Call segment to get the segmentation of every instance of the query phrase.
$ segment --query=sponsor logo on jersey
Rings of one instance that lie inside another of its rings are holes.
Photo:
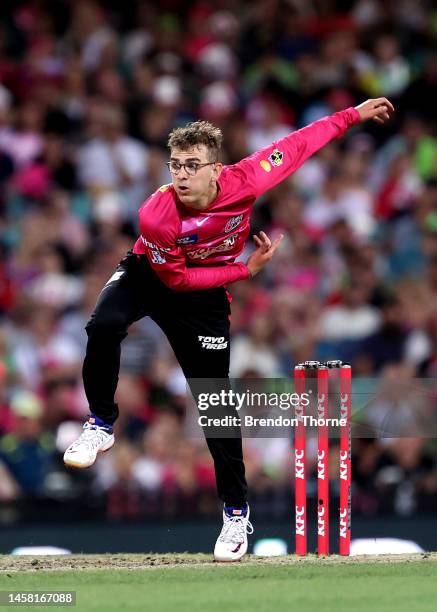
[[[228,342],[225,337],[221,337],[203,336],[199,335],[198,338],[201,344],[202,348],[209,350],[222,350],[228,347]]]
[[[190,235],[178,238],[175,242],[179,245],[193,244],[198,242],[198,234],[192,234]]]
[[[283,152],[282,152],[278,149],[274,149],[268,158],[269,162],[274,166],[277,167],[282,165],[283,161]]]
[[[239,234],[235,234],[230,236],[218,245],[211,247],[202,248],[195,251],[190,251],[186,253],[187,257],[193,260],[200,259],[204,259],[214,253],[231,250],[235,244]]]
[[[159,251],[155,250],[151,250],[151,259],[152,263],[161,265],[166,263],[166,259],[165,258]]]
[[[172,248],[166,247],[162,247],[153,243],[149,242],[144,236],[141,236],[141,240],[145,246],[149,247],[148,248],[160,251],[166,252],[170,252]]]
[[[261,168],[265,171],[268,172],[272,171],[271,170],[271,166],[270,163],[266,160],[261,160],[260,163]]]
[[[226,224],[224,228],[224,233],[228,233],[235,229],[236,227],[240,225],[243,219],[243,214],[240,214],[240,215],[232,217]]]

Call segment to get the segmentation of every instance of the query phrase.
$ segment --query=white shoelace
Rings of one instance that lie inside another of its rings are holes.
[[[84,443],[89,447],[93,449],[98,448],[105,442],[109,434],[100,428],[92,425],[88,422],[83,425],[84,430],[80,437],[73,444],[71,450],[73,450],[77,447]]]
[[[244,541],[246,533],[250,535],[253,533],[254,529],[250,521],[244,517],[239,516],[226,517],[219,539],[221,542],[240,543]]]

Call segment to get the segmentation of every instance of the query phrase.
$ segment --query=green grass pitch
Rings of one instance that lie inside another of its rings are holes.
[[[132,610],[194,612],[254,611],[343,612],[389,612],[432,611],[437,610],[437,553],[405,556],[348,558],[330,557],[322,560],[315,557],[299,559],[293,556],[265,559],[248,556],[243,562],[235,564],[214,564],[209,555],[90,555],[62,557],[0,557],[0,591],[38,590],[74,590],[78,594],[76,607],[1,606],[0,610],[32,610],[45,609],[128,612]]]

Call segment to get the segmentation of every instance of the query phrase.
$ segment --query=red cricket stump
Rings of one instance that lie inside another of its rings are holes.
[[[329,417],[329,409],[328,368],[325,366],[320,366],[317,371],[317,418],[319,422],[318,427],[317,464],[317,488],[318,494],[317,517],[318,551],[318,556],[329,555],[329,443],[328,428],[327,424],[320,424]]]
[[[339,553],[346,556],[350,554],[351,530],[351,432],[352,406],[352,389],[351,368],[348,364],[340,367],[340,418],[345,420],[345,425],[340,427],[340,494],[339,517]]]
[[[295,391],[299,397],[298,403],[295,408],[295,417],[298,421],[295,430],[294,447],[295,445],[295,544],[296,554],[304,557],[307,553],[307,512],[306,489],[306,440],[305,425],[302,418],[304,415],[304,407],[302,404],[302,395],[305,391],[306,386],[305,381],[305,370],[303,366],[295,366],[294,373]]]

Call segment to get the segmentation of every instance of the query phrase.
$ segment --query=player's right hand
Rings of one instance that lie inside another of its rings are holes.
[[[390,119],[390,115],[394,112],[394,106],[387,98],[383,97],[375,99],[370,99],[355,107],[359,114],[362,122],[366,121],[371,119],[380,124],[383,124]]]
[[[254,276],[270,261],[282,240],[285,235],[282,234],[277,238],[272,243],[270,239],[262,230],[259,235],[260,236],[254,235],[253,239],[257,247],[256,251],[248,258],[246,264],[252,277]]]

